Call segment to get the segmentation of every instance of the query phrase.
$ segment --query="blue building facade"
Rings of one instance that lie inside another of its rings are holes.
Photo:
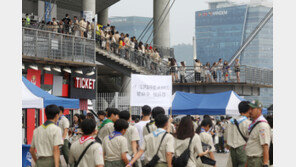
[[[256,27],[268,12],[271,8],[263,6],[258,6],[243,5],[239,6],[236,6],[221,8],[198,11],[195,14],[195,30],[197,54],[197,58],[204,64],[209,61],[212,64],[220,58],[224,60],[229,61],[234,54],[238,50],[242,43]],[[273,18],[271,18],[265,26],[261,30],[240,56],[240,64],[255,67],[273,69]],[[266,107],[273,103],[273,89],[267,88],[262,88],[260,91],[260,96],[249,96],[244,98],[249,99],[259,99]]]

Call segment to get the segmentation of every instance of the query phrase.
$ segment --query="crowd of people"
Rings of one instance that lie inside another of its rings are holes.
[[[34,130],[30,152],[35,163],[39,166],[45,167],[60,166],[60,150],[67,164],[71,166],[122,167],[143,166],[148,167],[190,167],[197,166],[201,167],[212,166],[216,166],[214,151],[221,153],[230,151],[229,166],[238,167],[265,167],[272,164],[272,129],[272,117],[265,118],[262,114],[262,104],[257,100],[252,102],[246,101],[242,101],[238,107],[240,116],[236,118],[226,117],[221,117],[215,120],[212,116],[204,115],[202,120],[197,116],[184,116],[179,119],[174,119],[170,116],[165,115],[165,110],[161,107],[155,107],[152,109],[146,105],[142,107],[142,116],[141,120],[134,123],[129,111],[120,111],[115,108],[108,108],[104,111],[98,111],[95,118],[94,114],[90,113],[84,115],[75,114],[72,124],[63,114],[64,108],[54,105],[50,105],[45,108],[45,113],[48,120],[39,127]]]
[[[152,69],[155,69],[157,65],[162,64],[162,56],[158,48],[154,47],[149,44],[145,44],[141,41],[138,41],[135,36],[131,37],[126,33],[120,33],[117,31],[115,26],[110,26],[110,24],[104,25],[96,24],[95,19],[92,19],[92,22],[86,21],[85,18],[78,19],[75,15],[72,20],[69,15],[70,14],[66,14],[64,18],[60,20],[55,19],[57,18],[52,18],[52,20],[47,22],[43,21],[39,22],[33,21],[27,13],[24,19],[23,17],[23,27],[30,27],[52,31],[58,33],[62,33],[86,38],[90,39],[94,39],[94,37],[101,47],[109,52],[113,52],[128,60],[132,60],[138,63],[139,65],[148,67]],[[131,53],[135,53],[135,57],[131,57]]]
[[[239,59],[236,59],[232,70],[227,61],[223,61],[221,57],[218,61],[213,63],[212,65],[208,62],[204,65],[201,63],[199,59],[195,59],[194,62],[194,81],[197,83],[207,82],[205,83],[214,82],[219,82],[217,83],[226,82],[230,82],[230,76],[233,70],[236,76],[236,82],[240,83],[240,66]],[[170,71],[170,75],[172,75],[173,82],[175,82],[186,83],[187,81],[186,77],[187,69],[184,61],[180,61],[180,66],[177,65],[177,62],[175,58],[169,58],[168,67],[169,65]],[[178,75],[178,71],[180,75],[180,80],[178,76]]]
[[[102,48],[106,49],[108,51],[116,52],[116,53],[121,55],[121,57],[128,59],[130,59],[129,54],[130,52],[134,52],[139,53],[143,55],[147,58],[155,62],[156,63],[161,63],[162,59],[159,51],[157,48],[152,46],[148,44],[144,44],[142,41],[138,41],[135,36],[131,37],[130,37],[128,33],[124,34],[125,33],[120,33],[117,31],[115,26],[110,26],[110,24],[107,24],[107,26],[100,26],[98,31],[97,34],[98,41],[100,42]]]
[[[66,14],[64,18],[60,20],[55,19],[57,18],[52,18],[52,20],[47,22],[43,21],[39,22],[32,20],[28,14],[26,14],[22,21],[23,22],[23,26],[28,27],[38,27],[39,29],[43,29],[51,31],[58,33],[62,33],[90,39],[93,39],[94,37],[96,25],[95,21],[93,18],[91,22],[86,20],[85,18],[78,19],[78,17],[74,16],[72,20],[69,15],[70,14]]]

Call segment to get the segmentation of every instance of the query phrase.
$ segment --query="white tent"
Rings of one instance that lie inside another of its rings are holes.
[[[43,99],[40,97],[38,97],[31,92],[25,85],[22,81],[21,83],[22,87],[22,106],[23,110],[25,108],[43,108]]]

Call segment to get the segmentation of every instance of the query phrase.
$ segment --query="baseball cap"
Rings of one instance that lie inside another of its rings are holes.
[[[253,101],[249,103],[249,106],[252,108],[263,108],[263,107],[262,103],[258,100],[253,100]]]

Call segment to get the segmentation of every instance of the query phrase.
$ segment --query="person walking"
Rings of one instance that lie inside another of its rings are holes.
[[[116,122],[119,118],[119,110],[115,108],[108,108],[107,117],[107,118],[109,118],[104,120],[99,128],[98,136],[102,142],[103,138],[104,140],[104,137],[110,135],[114,130],[114,122]]]
[[[71,137],[69,138],[69,142],[72,143],[76,141],[80,138],[82,134],[81,127],[81,123],[82,121],[79,114],[75,114],[73,117],[73,121],[74,120],[72,124],[71,131]]]
[[[191,116],[186,116],[181,119],[181,120],[176,133],[174,149],[175,147],[175,157],[179,157],[189,146],[190,153],[190,157],[186,166],[187,167],[200,166],[200,164],[198,161],[197,156],[201,157],[209,153],[208,152],[208,151],[203,152],[201,141],[199,135],[195,133],[193,123]]]
[[[263,106],[262,103],[257,100],[254,101],[248,104],[251,107],[250,116],[253,120],[248,129],[249,131],[249,138],[248,140],[245,148],[247,157],[247,167],[268,167],[269,163],[269,148],[271,141],[271,130],[269,125],[267,121],[262,114],[262,110]]]
[[[168,128],[170,123],[169,119],[166,115],[162,114],[161,114],[156,117],[155,122],[157,129],[148,135],[144,137],[144,141],[143,144],[138,152],[131,161],[126,167],[132,167],[132,166],[142,155],[145,151],[145,164],[149,163],[153,158],[156,155],[158,155],[159,159],[156,163],[155,167],[172,167],[172,156],[174,152],[174,138],[171,134],[167,133]]]
[[[199,59],[196,59],[195,62],[194,66],[195,76],[195,81],[196,83],[200,83],[201,81],[201,75],[202,65]]]
[[[71,19],[69,18],[69,14],[67,14],[66,13],[65,18],[62,19],[62,20],[64,24],[64,33],[69,34],[70,31],[70,27]]]
[[[86,23],[85,18],[82,18],[79,23],[80,30],[80,34],[81,38],[83,38],[86,31],[87,25],[87,21]]]
[[[145,128],[143,130],[143,136],[145,137],[147,135],[151,133],[157,129],[157,126],[155,124],[155,120],[157,116],[161,114],[165,114],[165,110],[161,107],[155,107],[154,109],[153,107],[152,114],[152,118],[153,118],[150,122],[146,124]],[[171,123],[167,126],[169,127],[168,129],[168,133],[172,133],[173,134],[175,133],[175,129],[173,124]]]
[[[223,66],[222,58],[221,57],[217,63],[216,62],[217,71],[216,69],[217,77],[217,82],[220,82],[218,83],[223,82],[222,76],[222,72]]]
[[[246,153],[244,148],[246,144],[249,135],[248,132],[248,128],[251,122],[248,118],[250,117],[250,110],[249,101],[243,101],[239,103],[238,107],[240,114],[241,115],[237,118],[239,119],[233,119],[235,118],[230,119],[230,124],[229,124],[225,140],[225,142],[227,146],[230,150],[231,159],[232,161],[233,167],[245,167],[245,166],[247,159]]]
[[[186,69],[185,62],[183,61],[181,62],[180,73],[180,82],[182,83],[186,83],[187,82],[185,77],[186,75]]]
[[[208,61],[204,67],[205,75],[205,82],[210,83],[208,82],[212,82],[212,79],[210,69],[210,64]]]
[[[214,153],[214,147],[212,135],[211,136],[210,130],[213,125],[213,123],[211,119],[209,118],[204,118],[197,130],[197,134],[199,134],[201,141],[203,144],[203,146],[207,147],[209,150],[207,155],[204,155],[207,157],[213,160],[215,160]],[[201,166],[206,167],[211,167],[208,165],[204,164]],[[216,167],[216,166],[217,165],[213,166]]]
[[[119,115],[119,118],[124,120],[128,122],[129,124],[129,126],[124,135],[124,136],[127,140],[128,144],[128,152],[127,156],[128,160],[132,160],[131,159],[137,152],[138,145],[138,141],[140,140],[139,134],[136,127],[132,126],[130,122],[131,120],[131,116],[129,112],[127,111],[121,111]]]
[[[25,26],[28,27],[30,26],[31,22],[31,20],[28,14],[26,14],[25,22]]]
[[[60,153],[59,146],[63,145],[62,135],[61,130],[56,124],[59,118],[59,112],[60,112],[59,108],[55,105],[48,105],[45,109],[45,113],[47,120],[46,122],[37,128],[33,131],[33,137],[31,145],[29,152],[31,153],[33,161],[35,162],[37,166],[44,167],[59,167],[61,162],[60,161]],[[35,151],[35,149],[37,151],[37,155]]]
[[[74,16],[73,25],[73,30],[74,36],[79,37],[79,22],[77,16]]]
[[[228,82],[229,77],[230,73],[229,74],[230,70],[229,72],[230,68],[227,61],[224,61],[223,68],[223,70],[224,82]]]
[[[128,122],[122,119],[118,119],[114,124],[114,130],[111,134],[104,137],[102,147],[103,145],[103,149],[105,160],[105,167],[125,167],[129,162],[127,158],[128,148],[128,144],[127,139],[123,136],[126,132],[129,126]]]
[[[59,126],[61,130],[62,134],[62,138],[64,142],[63,146],[61,148],[62,153],[67,164],[68,164],[69,152],[69,138],[68,133],[70,125],[69,121],[64,115],[64,107],[60,106],[59,105],[60,113],[59,111],[59,116],[60,116],[58,121],[57,122],[57,126]]]
[[[212,81],[215,82],[217,82],[217,66],[216,62],[214,62],[211,68],[212,77]]]
[[[97,143],[93,137],[96,133],[96,122],[92,119],[86,119],[81,123],[81,127],[83,134],[83,136],[76,141],[71,145],[69,157],[69,164],[74,165],[74,163],[78,167],[92,166],[93,167],[104,167],[103,149],[102,148],[101,144]],[[79,160],[80,156],[82,156],[81,161],[80,159],[79,164],[77,161]],[[86,152],[82,155],[83,151],[86,150]]]
[[[240,66],[239,59],[237,59],[236,58],[234,67],[237,79],[238,84],[240,81]]]
[[[137,128],[140,139],[138,143],[139,145],[139,147],[141,147],[144,139],[143,133],[143,129],[147,126],[145,125],[150,122],[151,111],[151,107],[147,105],[144,105],[142,108],[142,117],[141,121],[140,121],[134,125]],[[140,160],[142,165],[144,162],[144,155],[143,155]]]

